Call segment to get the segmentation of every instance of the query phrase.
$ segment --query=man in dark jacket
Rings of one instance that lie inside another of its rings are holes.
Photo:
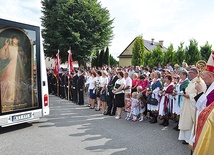
[[[112,70],[110,74],[110,78],[109,82],[107,86],[108,88],[107,101],[108,109],[107,107],[107,112],[104,114],[107,115],[114,116],[116,112],[116,107],[114,105],[114,95],[112,91],[116,81],[118,80],[117,74],[116,70]]]
[[[60,77],[60,96],[62,99],[66,98],[66,94],[65,90],[66,84],[66,69],[62,69],[62,73]]]
[[[77,88],[79,100],[78,101],[78,105],[84,105],[84,90],[85,78],[83,74],[84,71],[81,69],[78,71],[78,73]]]
[[[52,94],[53,92],[52,86],[53,84],[53,76],[54,76],[51,69],[49,69],[47,73],[48,85],[49,94]]]
[[[75,73],[72,73],[67,75],[68,77],[68,100],[71,101],[73,100],[73,74]]]
[[[64,85],[64,98],[67,99],[68,99],[68,75],[66,69],[65,71],[65,75],[64,73],[63,79],[64,83],[63,81]]]
[[[78,98],[77,93],[77,88],[78,74],[77,75],[78,71],[76,70],[75,70],[72,80],[72,94],[73,96],[72,101],[77,104],[78,103],[78,99],[77,101]]]
[[[52,85],[53,95],[57,95],[57,78],[54,74],[52,77]]]

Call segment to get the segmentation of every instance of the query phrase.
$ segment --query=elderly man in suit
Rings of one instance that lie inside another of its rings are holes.
[[[109,82],[107,86],[108,90],[107,97],[107,106],[108,104],[107,112],[103,115],[107,115],[114,116],[116,113],[116,107],[114,105],[114,95],[112,91],[116,81],[117,81],[118,77],[117,76],[117,72],[114,68],[114,70],[110,70],[112,71],[109,73],[110,78],[109,76],[110,79]]]

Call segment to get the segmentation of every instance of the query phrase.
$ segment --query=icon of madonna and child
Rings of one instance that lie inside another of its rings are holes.
[[[33,78],[31,72],[32,65],[31,61],[31,54],[32,46],[30,41],[28,37],[23,30],[10,28],[4,30],[0,30],[0,90],[1,113],[27,108],[32,106],[32,97],[33,89],[31,85],[32,81],[31,78]]]

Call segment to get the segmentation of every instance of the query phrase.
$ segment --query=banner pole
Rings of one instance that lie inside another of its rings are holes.
[[[71,64],[69,66],[68,70],[69,70],[69,76],[68,76],[68,101],[70,101],[70,74],[71,74],[70,67]],[[69,47],[69,58],[70,58],[70,55],[71,53],[70,52],[71,52],[71,47]],[[69,61],[68,63],[70,63]],[[70,61],[70,60],[69,60]]]

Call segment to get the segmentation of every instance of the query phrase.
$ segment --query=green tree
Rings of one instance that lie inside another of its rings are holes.
[[[104,58],[104,50],[101,50],[100,54],[99,55],[99,65],[97,66],[102,67]]]
[[[198,49],[198,43],[195,39],[191,39],[190,42],[189,46],[187,47],[186,48],[186,60],[187,64],[194,65],[195,65],[197,61],[201,59],[201,55]]]
[[[144,51],[144,41],[142,37],[143,36],[140,36],[136,37],[136,39],[134,43],[134,45],[132,49],[132,55],[131,64],[135,66],[139,66],[144,64],[143,63],[144,57],[143,59]]]
[[[186,58],[185,57],[184,42],[181,42],[179,46],[178,47],[177,51],[176,51],[173,60],[174,58],[173,62],[178,64],[181,65],[183,61],[185,61]]]
[[[163,53],[162,49],[160,45],[159,45],[154,49],[153,50],[151,56],[150,63],[151,65],[149,66],[153,67],[156,66],[157,67],[159,63],[162,63],[163,59]]]
[[[207,61],[208,60],[212,50],[212,45],[209,45],[207,41],[205,45],[200,47],[201,59]]]
[[[97,59],[98,55],[97,57],[97,51],[93,51],[92,55],[91,66],[97,66]],[[99,52],[98,53],[99,55]]]
[[[50,57],[54,56],[58,49],[60,49],[60,55],[62,62],[67,60],[67,51],[70,46],[73,53],[73,59],[78,61],[81,64],[85,64],[85,60],[89,57],[94,50],[102,49],[108,46],[113,37],[113,33],[112,29],[113,19],[110,19],[110,15],[108,10],[106,8],[102,8],[101,4],[96,0],[42,0],[42,8],[43,16],[41,16],[43,29],[42,30],[42,34],[44,41],[45,54]]]
[[[109,48],[107,47],[105,51],[103,60],[103,64],[109,65]]]
[[[144,56],[144,66],[148,66],[146,65],[151,66],[153,65],[152,60],[152,52],[149,51],[145,51]]]
[[[96,54],[96,65],[94,66],[99,66],[100,61],[99,63],[100,53],[97,49]]]
[[[170,45],[167,49],[167,50],[163,52],[163,56],[162,63],[163,65],[167,65],[165,64],[172,62],[170,63],[175,64],[173,62],[173,58],[175,53],[174,48],[172,44],[170,44]]]
[[[55,6],[57,5],[57,0],[47,1],[49,0],[44,0],[43,2],[42,0],[43,17],[41,17],[42,21],[42,25],[43,27],[42,31],[42,35],[44,39],[43,43],[44,47],[45,55],[51,57],[55,57],[55,54],[59,48],[59,44],[61,36],[60,36],[59,32],[54,30],[59,29],[59,25],[57,21],[57,17],[55,14],[55,13],[57,9]]]
[[[114,65],[114,66],[120,63],[110,54],[109,56],[110,66]]]

